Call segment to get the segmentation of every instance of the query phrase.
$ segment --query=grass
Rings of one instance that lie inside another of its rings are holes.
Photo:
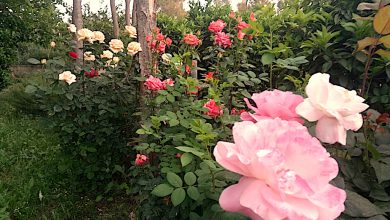
[[[41,117],[31,116],[17,112],[4,102],[0,101],[0,219],[130,219],[131,212],[128,198],[115,198],[110,203],[104,202],[95,203],[95,196],[93,192],[88,196],[78,193],[78,184],[83,184],[72,178],[66,171],[60,172],[59,168],[63,162],[66,162],[67,156],[62,153],[57,136],[47,126],[46,119]]]

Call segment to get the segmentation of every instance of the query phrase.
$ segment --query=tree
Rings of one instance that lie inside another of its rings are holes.
[[[115,0],[110,0],[110,4],[112,17],[113,27],[114,38],[119,38],[119,28],[118,17],[116,9]]]
[[[83,25],[82,10],[81,5],[81,1],[83,0],[73,0],[73,4],[72,19],[72,23],[76,26],[77,30],[78,30],[82,29]],[[78,55],[78,57],[82,57],[82,52],[80,48],[84,47],[83,46],[82,42],[77,40],[77,35],[74,35],[74,39],[76,43],[77,41],[75,51]]]
[[[126,25],[131,25],[131,21],[130,8],[130,0],[125,0],[125,21]]]
[[[178,0],[174,1],[170,0],[157,0],[157,10],[158,10],[168,15],[178,17],[183,17],[187,14],[186,13],[183,8],[183,6],[184,0]]]

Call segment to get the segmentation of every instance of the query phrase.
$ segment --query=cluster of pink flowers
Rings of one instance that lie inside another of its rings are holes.
[[[92,71],[86,72],[88,71],[84,72],[84,75],[89,78],[91,78],[99,76],[99,74],[98,70],[92,69],[90,70]]]
[[[364,99],[356,95],[356,91],[349,91],[344,88],[329,83],[329,75],[318,73],[312,76],[306,88],[307,99],[289,92],[284,92],[277,90],[264,92],[251,96],[256,106],[254,106],[246,99],[247,106],[255,112],[253,113],[244,112],[240,115],[243,122],[237,122],[233,128],[234,143],[219,142],[213,151],[217,162],[230,171],[243,175],[238,183],[224,190],[220,197],[220,204],[223,209],[232,212],[240,212],[254,219],[290,219],[294,220],[307,219],[314,219],[331,220],[337,218],[344,209],[345,191],[328,183],[338,175],[338,165],[318,140],[328,143],[338,142],[344,145],[346,140],[346,130],[358,130],[362,125],[362,117],[360,112],[365,110],[368,106],[363,103]],[[299,115],[311,121],[318,121],[316,129],[317,139],[311,136]]]
[[[216,20],[218,21],[214,21],[209,24],[208,30],[214,33],[217,33],[222,31],[226,25],[226,23],[220,19]]]
[[[229,15],[230,18],[234,19],[238,22],[238,26],[237,24],[236,29],[238,30],[237,34],[237,38],[240,40],[243,40],[246,35],[242,30],[251,26],[247,23],[243,21],[241,17],[237,17],[237,19],[234,11],[231,11]],[[249,19],[252,21],[256,21],[257,20],[255,16],[254,12],[251,12]],[[249,40],[252,40],[254,36],[250,35],[248,37]]]
[[[156,77],[150,76],[149,77],[145,82],[144,84],[148,90],[154,91],[165,90],[167,89],[167,86],[174,86],[174,81],[171,79],[167,79],[163,81]]]
[[[136,157],[135,161],[135,165],[139,166],[143,165],[147,162],[149,158],[145,155],[141,154],[137,154]]]
[[[166,47],[166,46],[170,46],[172,45],[172,41],[169,37],[165,36],[161,33],[159,28],[156,28],[154,31],[154,35],[152,36],[146,36],[146,40],[149,44],[149,46],[153,52],[155,52],[161,54],[165,53]]]
[[[215,100],[212,99],[205,103],[203,107],[209,110],[205,113],[205,114],[212,117],[217,117],[223,114],[223,109],[222,111],[223,106],[220,106],[216,104]]]
[[[192,34],[186,34],[184,37],[183,41],[184,43],[194,47],[197,46],[201,43],[201,39],[200,41],[197,36]]]
[[[222,32],[224,28],[226,25],[226,23],[220,19],[216,20],[218,21],[214,21],[209,24],[208,30],[215,34],[214,41],[214,43],[220,46],[221,47],[226,48],[231,47],[232,43],[229,35],[223,32]]]

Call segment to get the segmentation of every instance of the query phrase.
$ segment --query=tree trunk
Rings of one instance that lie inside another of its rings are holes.
[[[113,25],[113,30],[114,38],[119,38],[119,28],[118,17],[116,9],[115,0],[110,0],[110,4],[112,17]]]
[[[131,21],[130,8],[130,0],[125,0],[125,21],[127,26],[131,25]]]
[[[81,1],[83,0],[73,0],[72,22],[76,27],[78,31],[79,30],[82,29],[83,25],[82,10],[81,5]],[[82,52],[83,42],[77,40],[77,34],[74,34],[75,46],[75,51],[78,55],[79,58],[77,62],[76,61],[77,67],[80,63],[81,65],[81,60],[83,55]]]

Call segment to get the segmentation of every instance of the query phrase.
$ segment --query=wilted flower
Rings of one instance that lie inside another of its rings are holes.
[[[220,32],[216,34],[215,37],[214,43],[220,46],[221,47],[226,48],[231,47],[232,43],[230,39],[230,36],[223,32]]]
[[[51,43],[50,41],[50,45],[53,49],[56,45],[56,44],[53,40]]]
[[[305,99],[304,102],[297,106],[296,111],[297,113],[311,122],[318,121],[316,127],[316,135],[318,139],[324,142],[332,144],[338,142],[344,145],[346,144],[346,130],[357,130],[362,126],[363,122],[362,115],[359,113],[365,110],[370,106],[363,103],[364,99],[357,95],[356,91],[349,91],[342,87],[331,84],[329,81],[330,76],[327,74],[318,73],[311,76],[308,84],[305,89],[308,98]]]
[[[223,20],[219,19],[216,21],[211,22],[208,28],[208,30],[214,33],[217,33],[222,31],[226,25],[226,24]]]
[[[145,155],[141,154],[137,154],[136,157],[135,161],[135,165],[140,166],[146,163],[148,159],[149,158]]]
[[[64,71],[63,73],[59,74],[59,80],[64,81],[70,85],[71,84],[75,82],[76,82],[76,76],[69,71]]]
[[[102,55],[100,55],[101,58],[112,59],[113,57],[113,53],[110,51],[108,50],[104,50]]]
[[[127,48],[128,54],[129,54],[133,56],[139,52],[143,50],[142,49],[140,43],[136,42],[132,42],[128,44]]]
[[[94,34],[91,30],[84,28],[77,31],[78,42],[79,41],[90,41],[88,42],[93,43],[95,35]]]
[[[226,169],[239,174],[243,176],[238,183],[227,188],[223,191],[219,199],[220,204],[223,209],[230,212],[240,212],[254,219],[292,219],[296,220],[311,219],[332,220],[339,216],[344,209],[344,202],[346,198],[346,192],[328,183],[338,175],[338,165],[317,139],[313,138],[308,132],[306,127],[294,121],[287,121],[277,118],[275,119],[265,119],[255,123],[247,121],[234,123],[233,132],[234,143],[224,142],[218,142],[214,150],[216,161]]]
[[[105,37],[103,33],[99,31],[95,31],[93,32],[94,34],[94,40],[100,41],[99,42],[99,43],[103,43],[105,39]]]
[[[122,41],[118,39],[112,39],[109,43],[110,48],[114,53],[123,52],[123,50],[124,46]]]
[[[130,25],[126,25],[128,26],[125,26],[126,33],[128,33],[131,38],[136,38],[137,36],[137,31],[135,27]]]
[[[203,107],[209,110],[205,114],[212,117],[216,117],[222,115],[223,113],[222,106],[218,106],[215,101],[215,100],[212,99],[210,100],[205,104],[204,105]]]
[[[198,39],[196,35],[191,34],[187,34],[184,36],[184,40],[183,40],[185,44],[187,44],[191,46],[198,46],[201,42],[202,41]]]
[[[69,32],[75,33],[77,30],[76,26],[73,24],[69,24],[68,29]]]
[[[298,105],[304,101],[303,97],[296,95],[291,92],[286,92],[278,90],[271,91],[265,91],[261,93],[257,93],[253,94],[251,98],[256,105],[256,107],[252,106],[252,105],[247,98],[244,99],[248,107],[256,113],[251,113],[247,112],[241,115],[241,120],[247,120],[255,122],[267,118],[278,118],[289,121],[296,121],[302,123],[304,122],[300,117],[295,110]]]
[[[88,51],[84,53],[84,60],[87,61],[94,61],[95,59],[95,55],[91,54],[93,53]]]

